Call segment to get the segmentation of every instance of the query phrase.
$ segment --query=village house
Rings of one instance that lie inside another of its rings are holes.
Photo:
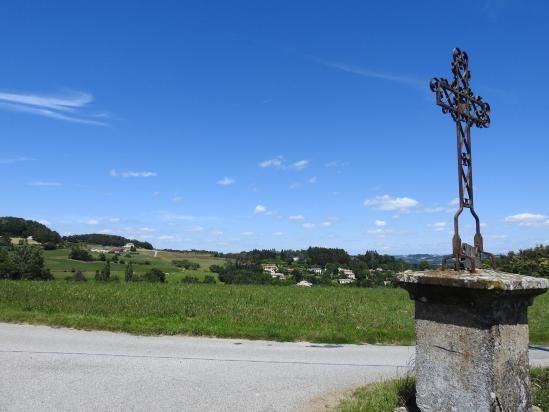
[[[296,286],[303,287],[312,287],[312,283],[309,282],[305,280],[303,280],[301,281],[296,284]]]
[[[342,268],[338,268],[338,274],[344,276],[348,279],[356,280],[356,277],[354,273],[351,269]]]
[[[352,283],[356,281],[356,277],[353,271],[349,269],[343,268],[338,268],[338,272],[339,276],[342,276],[338,281],[339,284],[348,284]]]
[[[125,243],[127,244],[123,246],[123,251],[125,252],[129,252],[136,249],[134,243],[130,243],[132,242],[128,243]]]
[[[320,275],[323,273],[323,269],[319,267],[310,267],[308,270],[309,272],[314,273]]]
[[[263,271],[268,273],[272,276],[276,273],[278,272],[278,266],[275,264],[262,264]]]
[[[278,278],[282,280],[286,279],[286,275],[284,273],[280,273],[279,270],[278,266],[275,264],[263,264],[262,267],[264,272],[268,273],[274,278]]]

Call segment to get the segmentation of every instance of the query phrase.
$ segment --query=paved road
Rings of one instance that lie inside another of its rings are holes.
[[[144,337],[104,332],[90,332],[34,326],[15,325],[0,323],[0,411],[95,411],[285,411],[302,409],[315,397],[353,387],[383,378],[405,373],[413,358],[414,347],[358,345],[332,345],[183,337]],[[549,351],[543,348],[531,351],[532,363],[549,365]]]

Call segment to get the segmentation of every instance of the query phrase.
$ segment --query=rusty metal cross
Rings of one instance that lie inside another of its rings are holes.
[[[481,265],[481,259],[483,254],[491,257],[493,266],[495,261],[493,255],[484,251],[483,246],[483,240],[480,230],[480,220],[474,209],[471,146],[471,127],[474,125],[480,128],[488,128],[490,123],[490,106],[482,100],[482,97],[474,95],[469,85],[469,81],[471,76],[468,67],[468,54],[457,48],[453,50],[452,70],[454,77],[452,84],[443,78],[433,78],[430,82],[430,89],[436,93],[436,104],[442,107],[442,113],[450,113],[456,124],[459,186],[459,208],[454,217],[453,254],[443,258],[443,267],[445,267],[448,259],[453,259],[456,271],[464,268],[472,272]],[[459,233],[459,218],[464,208],[468,208],[475,220],[476,226],[476,231],[474,239],[474,246],[462,243]]]

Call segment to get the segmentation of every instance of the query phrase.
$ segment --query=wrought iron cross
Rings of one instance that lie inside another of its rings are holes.
[[[474,125],[480,128],[488,128],[490,123],[490,106],[482,100],[482,97],[474,95],[469,85],[469,81],[471,76],[468,67],[468,54],[457,48],[453,50],[452,70],[454,77],[452,84],[443,78],[433,78],[430,82],[430,89],[436,93],[436,104],[442,107],[442,113],[450,113],[456,124],[459,190],[459,208],[454,217],[453,254],[443,258],[443,269],[448,259],[453,259],[456,271],[464,268],[472,272],[481,265],[481,259],[483,254],[491,257],[493,266],[495,261],[493,255],[484,251],[483,246],[483,240],[480,230],[480,220],[474,209],[471,146],[471,127]],[[459,233],[459,218],[464,208],[468,208],[476,221],[476,231],[474,239],[474,246],[462,243]]]

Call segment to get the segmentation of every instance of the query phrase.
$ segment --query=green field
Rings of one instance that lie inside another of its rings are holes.
[[[125,260],[124,264],[111,262],[111,276],[117,276],[123,281],[127,263],[131,260],[135,275],[142,275],[150,269],[154,267],[159,269],[167,274],[166,278],[168,282],[178,282],[185,276],[193,276],[201,280],[207,275],[217,276],[216,274],[209,271],[209,267],[214,264],[221,265],[225,264],[225,259],[218,258],[205,254],[199,254],[159,251],[156,258],[153,251],[141,249],[136,253],[131,253],[131,258],[127,257],[123,253],[119,258]],[[44,251],[45,266],[50,269],[56,279],[63,279],[72,274],[72,270],[81,270],[87,278],[93,279],[96,271],[103,268],[105,262],[99,261],[86,262],[68,259],[70,249],[56,249],[58,250]],[[200,264],[200,270],[186,270],[178,268],[171,263],[173,259],[177,260],[184,259]],[[93,257],[98,257],[98,253],[92,253]],[[94,245],[89,245],[89,248],[94,248]],[[108,259],[112,258],[111,254]]]
[[[399,289],[337,288],[325,287],[301,288],[293,286],[207,285],[124,283],[119,284],[22,281],[5,281],[0,281],[0,321],[33,323],[89,329],[100,329],[142,334],[180,334],[290,341],[307,341],[333,343],[373,343],[412,344],[414,339],[413,305],[404,291]],[[531,340],[533,344],[549,344],[549,294],[538,297],[530,311]]]

